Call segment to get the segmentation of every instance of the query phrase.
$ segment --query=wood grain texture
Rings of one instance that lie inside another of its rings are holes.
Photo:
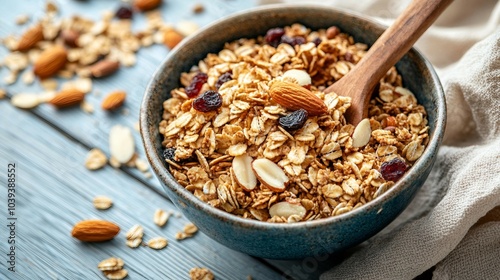
[[[97,269],[98,262],[111,256],[121,257],[124,261],[131,279],[187,279],[189,268],[196,266],[208,266],[221,279],[244,279],[248,274],[257,279],[275,279],[280,275],[252,257],[226,248],[199,232],[194,238],[179,242],[174,239],[175,233],[181,230],[188,221],[184,218],[172,217],[164,228],[157,227],[153,222],[153,213],[157,208],[176,211],[174,205],[120,171],[107,167],[98,171],[88,171],[82,163],[88,149],[72,141],[33,117],[30,113],[13,108],[6,101],[0,101],[0,111],[9,118],[0,121],[0,165],[4,170],[9,162],[16,163],[17,185],[17,235],[16,239],[17,253],[17,274],[12,274],[2,267],[0,271],[0,279],[105,279]],[[113,241],[101,243],[83,243],[71,237],[70,232],[75,222],[91,218],[105,219],[115,222],[122,230]],[[135,224],[142,224],[145,229],[145,241],[156,236],[165,236],[170,242],[168,247],[158,252],[145,246],[133,250],[125,245],[125,232]],[[92,200],[95,195],[105,195],[113,199],[114,205],[108,210],[100,211],[93,207]],[[5,177],[2,170],[1,200],[6,201]],[[3,240],[0,246],[3,257],[7,248]],[[2,220],[6,221],[6,209],[1,211]],[[2,240],[7,239],[5,231],[1,230]],[[43,137],[34,132],[35,126],[38,132],[43,132]]]
[[[160,45],[155,45],[150,47],[141,49],[137,54],[137,64],[129,68],[123,67],[116,73],[109,77],[93,80],[93,92],[86,96],[86,101],[94,106],[95,110],[94,114],[88,114],[77,108],[58,110],[48,104],[44,104],[33,110],[37,114],[87,147],[99,147],[109,155],[108,138],[109,131],[112,126],[118,124],[133,128],[138,121],[140,104],[147,83],[159,64],[168,55],[168,49]],[[221,0],[207,1],[185,0],[181,1],[166,1],[160,8],[165,21],[174,24],[179,21],[184,20],[193,21],[203,26],[223,16],[255,5],[255,1],[234,0],[230,1]],[[42,17],[45,0],[30,0],[28,1],[9,1],[5,9],[0,9],[0,37],[4,37],[10,34],[20,34],[28,27],[29,23],[21,27],[15,24],[15,18],[21,14],[33,15],[32,20]],[[78,14],[88,18],[97,19],[104,10],[115,10],[120,5],[120,1],[88,1],[58,0],[61,15],[66,16]],[[127,99],[122,109],[117,112],[112,113],[104,111],[100,107],[103,98],[109,93],[118,90],[123,90],[127,92]],[[37,79],[33,85],[29,86],[25,85],[20,81],[8,87],[9,95],[24,92],[41,92],[40,83]],[[146,184],[157,189],[159,192],[163,192],[160,185],[155,178],[146,178],[139,170],[123,167],[127,171]],[[135,13],[133,23],[133,30],[141,30],[145,25],[145,17],[141,14]],[[146,158],[143,152],[140,136],[137,131],[134,136],[138,153],[142,159]],[[197,3],[203,3],[205,10],[202,14],[194,14],[191,8]],[[4,68],[0,68],[0,79],[4,77],[9,72]],[[5,48],[0,47],[0,58],[4,57],[8,52]],[[61,83],[65,80],[58,79]]]

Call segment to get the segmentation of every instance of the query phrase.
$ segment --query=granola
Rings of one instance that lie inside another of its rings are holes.
[[[402,86],[402,78],[393,66],[379,83],[378,92],[374,93],[369,108],[369,117],[356,127],[346,122],[344,114],[351,104],[350,98],[323,92],[326,87],[343,77],[365,55],[367,48],[365,44],[354,42],[353,38],[334,27],[312,31],[299,23],[283,28],[270,29],[266,35],[253,39],[241,39],[227,43],[218,54],[211,53],[179,78],[181,86],[172,90],[170,98],[163,103],[163,118],[158,127],[163,136],[164,156],[176,181],[199,199],[217,208],[245,218],[278,223],[288,223],[319,219],[343,214],[367,203],[387,191],[422,154],[429,140],[427,115],[423,106],[418,104],[414,94]],[[288,98],[270,97],[278,91],[277,86],[285,87]],[[299,86],[300,96],[289,95]],[[298,110],[297,105],[303,100],[304,107]]]

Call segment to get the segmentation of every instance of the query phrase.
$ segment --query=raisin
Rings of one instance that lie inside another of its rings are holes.
[[[163,156],[165,160],[169,160],[175,162],[175,153],[176,149],[174,148],[166,148],[163,152]]]
[[[321,38],[317,37],[313,40],[313,43],[316,45],[314,46],[318,46],[322,41]]]
[[[285,35],[281,37],[281,43],[285,43],[291,45],[291,46],[300,45],[306,43],[306,39],[303,37],[298,36],[294,37],[290,37],[286,35]]]
[[[193,98],[197,96],[199,93],[204,83],[206,83],[208,79],[208,75],[204,73],[201,72],[196,74],[193,78],[191,82],[185,89],[185,91],[189,98]]]
[[[131,19],[133,16],[133,12],[130,6],[122,6],[116,11],[115,16],[120,19]]]
[[[231,80],[232,80],[232,76],[231,72],[227,72],[223,74],[218,78],[218,79],[215,85],[216,89],[218,90],[223,84]]]
[[[273,29],[269,29],[266,34],[265,39],[268,44],[274,47],[277,47],[279,44],[282,37],[285,33],[285,30],[282,28],[271,28]]]
[[[353,63],[355,62],[353,56],[350,52],[346,52],[345,56],[344,54],[344,59],[349,62]]]
[[[193,101],[192,106],[195,110],[202,112],[207,112],[217,110],[222,104],[222,96],[217,92],[212,90],[208,90],[198,97]]]
[[[293,112],[286,116],[280,117],[278,121],[279,125],[289,132],[292,132],[302,128],[306,121],[308,116],[308,112],[307,111],[303,109],[299,109],[299,110]]]
[[[384,162],[381,166],[380,171],[384,179],[388,181],[393,181],[395,182],[399,180],[404,174],[408,167],[404,160],[400,158],[395,158],[391,160]]]

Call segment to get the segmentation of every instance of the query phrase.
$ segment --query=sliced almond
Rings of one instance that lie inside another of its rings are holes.
[[[278,192],[283,192],[288,184],[289,180],[284,171],[276,164],[270,160],[265,158],[260,158],[262,159],[257,159],[252,162],[252,168],[254,171],[256,176],[261,183],[273,191]]]
[[[80,104],[84,99],[85,95],[83,92],[75,89],[69,89],[67,90],[63,90],[58,93],[50,100],[49,99],[49,103],[59,108],[64,108]]]
[[[185,37],[189,36],[193,34],[199,30],[199,26],[196,22],[183,20],[181,21],[179,21],[176,25],[176,30]]]
[[[34,108],[40,104],[40,100],[38,95],[37,94],[29,93],[18,93],[20,94],[15,94],[11,99],[11,104],[19,108],[26,109],[30,109]]]
[[[293,215],[299,216],[302,219],[305,215],[307,211],[301,204],[296,204],[283,201],[284,202],[279,202],[270,207],[269,212],[272,218],[273,217],[277,216],[279,217],[283,217],[287,218]]]
[[[253,158],[246,154],[235,156],[232,162],[232,166],[236,180],[243,189],[247,191],[251,191],[256,188],[257,183],[257,179],[252,168],[252,164]]]
[[[282,77],[284,78],[291,79],[301,86],[304,86],[311,85],[312,81],[310,76],[306,71],[302,70],[294,69],[290,69],[284,73]]]
[[[85,93],[89,93],[92,89],[92,80],[89,78],[77,78],[79,79],[72,80],[64,83],[61,87],[62,90],[71,89],[75,89]]]
[[[116,159],[120,164],[125,164],[131,160],[135,153],[135,145],[133,136],[131,130],[127,127],[119,125],[115,125],[117,126],[112,127],[109,135],[110,151],[112,157]]]
[[[371,129],[370,122],[368,118],[364,118],[361,122],[360,121],[354,130],[352,137],[353,143],[352,142],[353,147],[360,147],[364,146],[369,142],[371,134]]]
[[[110,111],[115,110],[122,106],[125,101],[126,97],[126,93],[123,91],[116,91],[109,94],[109,95],[105,97],[101,104],[102,109]]]

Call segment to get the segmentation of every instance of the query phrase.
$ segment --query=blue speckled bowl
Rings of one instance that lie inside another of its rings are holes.
[[[141,108],[141,133],[148,158],[158,178],[163,185],[167,194],[182,212],[206,234],[215,240],[233,249],[255,256],[278,259],[293,259],[322,254],[332,254],[360,243],[377,233],[397,217],[408,205],[427,177],[433,165],[444,132],[446,111],[443,91],[437,76],[429,62],[413,49],[396,65],[403,78],[404,83],[416,96],[420,104],[424,105],[428,113],[430,132],[430,141],[423,155],[395,186],[378,198],[363,206],[340,216],[292,224],[276,224],[244,219],[214,208],[199,200],[175,181],[162,158],[161,136],[157,130],[163,111],[162,102],[168,98],[171,89],[178,87],[181,72],[186,71],[209,53],[220,51],[225,43],[243,37],[250,38],[265,34],[269,28],[300,22],[313,30],[336,25],[344,32],[351,34],[356,41],[372,44],[384,30],[384,27],[361,16],[323,6],[303,5],[280,5],[266,6],[235,14],[212,24],[176,47],[161,64],[148,85]]]

